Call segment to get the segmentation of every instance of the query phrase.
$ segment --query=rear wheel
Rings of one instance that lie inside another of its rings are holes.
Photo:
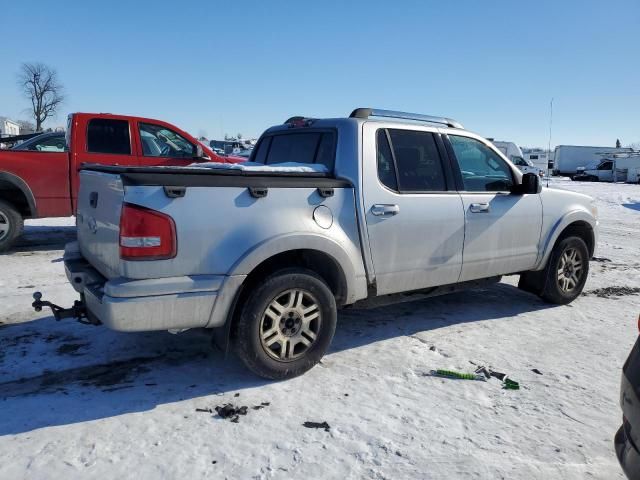
[[[334,334],[337,316],[335,299],[331,291],[324,281],[313,272],[305,269],[287,269],[274,273],[256,287],[247,300],[237,321],[235,332],[235,344],[238,354],[248,368],[258,375],[270,379],[282,379],[294,377],[307,371],[319,362],[329,346]]]
[[[23,228],[23,219],[19,212],[10,204],[4,201],[0,200],[0,252],[5,251],[13,245],[22,232]]]

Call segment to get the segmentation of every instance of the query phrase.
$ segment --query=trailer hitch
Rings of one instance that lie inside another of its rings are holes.
[[[65,308],[61,307],[51,302],[42,300],[42,292],[35,292],[33,295],[34,300],[32,306],[36,312],[41,312],[43,307],[49,307],[57,321],[67,318],[73,318],[81,323],[91,325],[98,325],[101,323],[96,319],[89,318],[86,306],[83,300],[76,300],[71,308]]]

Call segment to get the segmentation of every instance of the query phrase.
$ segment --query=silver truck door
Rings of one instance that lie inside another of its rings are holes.
[[[462,184],[461,193],[466,223],[462,274],[459,280],[463,281],[529,270],[535,265],[538,256],[542,222],[542,206],[540,195],[535,194],[525,195],[510,194],[509,190],[514,182],[513,172],[507,162],[480,140],[462,135],[448,135],[460,171]]]
[[[438,147],[437,130],[426,127],[403,127],[393,123],[367,122],[363,124],[363,198],[366,211],[366,223],[376,280],[377,291],[379,295],[424,288],[457,282],[461,271],[464,236],[464,216],[461,198],[453,186],[449,166],[442,162]]]

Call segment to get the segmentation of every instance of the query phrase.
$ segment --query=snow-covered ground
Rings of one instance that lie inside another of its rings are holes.
[[[0,479],[81,478],[258,478],[585,479],[623,479],[611,442],[622,416],[618,405],[620,368],[636,337],[640,295],[598,295],[592,291],[611,286],[640,288],[640,185],[582,184],[552,179],[552,186],[584,192],[597,198],[601,219],[600,240],[584,295],[569,306],[551,306],[515,288],[515,277],[486,289],[365,311],[342,311],[332,348],[321,364],[303,376],[289,381],[268,382],[251,375],[236,358],[211,350],[206,332],[121,334],[68,321],[56,323],[48,313],[36,314],[30,310],[31,292],[41,289],[46,298],[68,306],[75,297],[64,279],[61,245],[73,235],[73,219],[30,222],[23,247],[0,258],[0,441]],[[520,382],[520,391],[502,390],[499,381],[456,381],[428,376],[429,370],[439,368],[472,371],[476,365],[488,365]],[[236,424],[204,411],[228,403],[249,408]],[[330,428],[305,428],[307,422],[327,422]]]

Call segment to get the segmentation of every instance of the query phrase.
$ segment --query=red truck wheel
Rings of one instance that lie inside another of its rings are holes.
[[[23,219],[19,212],[10,204],[4,201],[0,200],[0,252],[4,251],[11,247],[22,232],[23,228]]]

